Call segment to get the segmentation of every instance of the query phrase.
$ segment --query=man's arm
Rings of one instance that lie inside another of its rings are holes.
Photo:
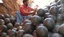
[[[20,9],[20,12],[22,12],[22,14],[25,14],[28,15],[33,13],[31,12],[26,11],[22,6]]]
[[[38,9],[38,5],[36,5],[36,8],[32,9],[31,13],[35,14],[36,13]]]

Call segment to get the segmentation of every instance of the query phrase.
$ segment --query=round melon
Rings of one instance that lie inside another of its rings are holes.
[[[58,31],[60,34],[64,36],[64,24],[63,24],[59,27],[59,31]]]
[[[35,27],[37,28],[39,26],[45,26],[42,24],[40,24]]]
[[[46,18],[43,22],[44,26],[45,26],[49,29],[47,30],[52,30],[53,29],[55,25],[55,21],[51,18]]]
[[[44,26],[40,26],[36,28],[36,32],[38,37],[47,37],[48,35],[48,29]]]
[[[52,6],[49,11],[50,13],[51,14],[55,16],[57,16],[58,10],[59,9],[55,6]]]
[[[16,19],[15,17],[11,17],[10,20],[13,25],[14,23],[15,25]]]
[[[18,29],[16,28],[11,29],[14,30],[18,31]]]
[[[8,14],[3,15],[6,17],[4,18],[10,18],[10,15]]]
[[[0,14],[0,19],[4,19],[6,17],[2,14]]]
[[[16,28],[21,25],[20,24],[20,23],[16,22],[14,25],[15,29]]]
[[[27,33],[32,33],[33,32],[31,23],[26,23],[23,28],[26,32]]]
[[[7,33],[3,32],[2,33],[0,37],[7,37]]]
[[[40,24],[41,20],[41,17],[40,17],[36,15],[35,15],[31,17],[31,22],[32,20],[33,25],[37,25]]]
[[[47,18],[52,18],[55,22],[56,20],[56,16],[50,14],[50,16],[49,14]]]
[[[27,23],[31,23],[32,24],[31,20],[27,19],[26,18],[23,22],[24,24]]]
[[[17,37],[24,37],[22,36],[26,33],[25,32],[24,30],[19,30],[17,33]]]
[[[57,19],[58,24],[59,23],[63,23],[63,18],[62,14],[58,14]]]
[[[51,37],[52,33],[53,32],[48,32],[48,37]]]
[[[40,16],[44,16],[45,11],[46,10],[40,9],[37,11],[37,15]]]
[[[49,13],[45,13],[44,17],[47,18],[49,14],[50,16],[50,13],[48,12]]]
[[[0,19],[0,26],[5,24],[4,20],[2,19]]]
[[[58,33],[54,33],[50,36],[53,37],[64,37],[60,34]]]
[[[7,25],[8,29],[12,29],[13,28],[13,24],[12,23],[8,23]]]
[[[33,37],[33,35],[29,34],[24,34],[24,36],[22,37]]]
[[[55,25],[55,26],[52,31],[55,33],[58,33],[60,26],[61,25]]]
[[[5,20],[4,18],[5,24],[11,23],[10,19],[9,18],[5,18]]]
[[[5,32],[7,32],[7,28],[8,29],[6,25],[3,25],[2,27],[2,31]]]
[[[16,31],[14,30],[8,30],[7,32],[9,36],[10,37],[16,37]]]
[[[36,30],[33,31],[33,36],[36,37],[37,37]]]

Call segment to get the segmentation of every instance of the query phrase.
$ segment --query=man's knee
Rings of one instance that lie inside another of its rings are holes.
[[[20,12],[18,11],[15,13],[20,14]]]

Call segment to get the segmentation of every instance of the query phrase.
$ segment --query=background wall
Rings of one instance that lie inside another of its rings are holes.
[[[0,3],[3,3],[2,0],[0,0]]]
[[[33,7],[36,5],[39,5],[39,8],[45,8],[48,4],[49,6],[51,2],[54,2],[54,0],[34,0]]]

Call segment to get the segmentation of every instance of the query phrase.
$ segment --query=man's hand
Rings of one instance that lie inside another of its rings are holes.
[[[35,15],[35,13],[36,13],[38,9],[38,5],[36,5],[36,6],[33,10],[29,12],[30,14]]]
[[[35,15],[35,13],[36,12],[32,11],[31,10],[30,15]]]
[[[39,6],[37,4],[34,9],[35,12],[37,12]]]

